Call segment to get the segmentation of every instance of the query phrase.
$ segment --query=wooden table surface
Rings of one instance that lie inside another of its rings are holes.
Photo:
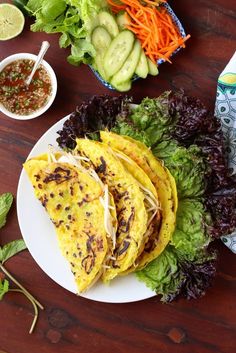
[[[180,300],[167,305],[161,304],[158,297],[129,304],[109,304],[92,301],[75,296],[53,282],[39,267],[27,251],[23,252],[8,262],[7,266],[15,275],[45,306],[45,310],[41,312],[35,332],[31,336],[27,332],[33,315],[31,306],[23,296],[13,293],[6,295],[0,305],[0,352],[15,353],[47,353],[51,352],[104,353],[133,353],[170,353],[232,353],[236,351],[236,257],[219,241],[217,245],[219,252],[218,272],[213,286],[202,299],[193,301]],[[160,65],[160,76],[137,81],[131,91],[135,102],[139,102],[144,96],[155,97],[167,89],[174,89],[182,87],[190,94],[198,96],[205,102],[209,109],[214,109],[217,78],[236,49],[236,7],[235,0],[177,0],[170,3],[192,37],[187,44],[187,48],[175,57],[172,65],[168,64]],[[44,132],[53,124],[72,111],[83,100],[94,94],[109,93],[115,96],[119,93],[109,91],[99,83],[88,67],[84,66],[77,68],[68,64],[66,60],[68,52],[58,47],[58,35],[49,35],[30,32],[30,21],[26,21],[23,33],[15,39],[0,43],[0,59],[18,52],[37,53],[43,39],[50,41],[51,46],[45,58],[54,67],[58,80],[58,93],[54,103],[47,113],[39,118],[27,121],[17,121],[0,114],[0,193],[9,191],[16,195],[18,182],[23,163],[33,146]],[[21,237],[15,204],[9,215],[6,227],[1,230],[0,237],[1,245],[11,240]],[[34,224],[32,219],[32,237],[34,230]]]

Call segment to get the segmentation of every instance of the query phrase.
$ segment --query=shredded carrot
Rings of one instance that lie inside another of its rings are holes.
[[[113,0],[106,0],[110,5],[113,12],[116,13],[124,9],[127,21],[126,28],[133,32],[140,41],[146,55],[155,63],[160,59],[170,62],[170,58],[175,50],[180,47],[185,47],[186,40],[190,38],[190,34],[183,38],[180,33],[167,9],[163,6],[160,5],[167,0],[141,0],[143,1],[135,0],[121,0],[117,1]]]
[[[107,2],[111,5],[112,9],[113,12],[116,13],[121,12],[119,11],[125,10],[126,6],[124,5],[119,5],[113,1],[111,0],[107,0]]]

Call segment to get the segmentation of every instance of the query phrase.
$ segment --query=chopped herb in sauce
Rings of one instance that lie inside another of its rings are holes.
[[[17,60],[6,66],[0,73],[0,103],[10,112],[20,115],[29,115],[46,105],[52,92],[52,84],[48,73],[42,65],[38,68],[29,86],[26,88],[25,82],[32,70],[34,64],[34,60],[23,59],[25,60]]]

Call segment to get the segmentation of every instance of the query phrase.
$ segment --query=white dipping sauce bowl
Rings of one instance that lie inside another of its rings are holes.
[[[50,78],[52,87],[52,91],[50,96],[46,104],[42,107],[31,114],[27,115],[21,115],[14,113],[11,112],[5,108],[1,102],[0,103],[0,111],[4,114],[11,118],[19,120],[29,120],[37,117],[41,115],[47,111],[52,104],[55,98],[57,91],[57,81],[55,73],[51,66],[44,60],[40,63],[44,67],[48,74]],[[10,56],[6,58],[0,62],[0,72],[8,65],[15,61],[19,60],[23,60],[26,59],[36,61],[37,57],[36,55],[28,53],[19,53]]]

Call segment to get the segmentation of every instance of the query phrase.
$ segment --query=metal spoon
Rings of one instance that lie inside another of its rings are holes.
[[[45,54],[48,49],[50,45],[49,42],[45,41],[43,41],[41,47],[41,48],[38,55],[33,68],[31,73],[27,79],[26,79],[25,83],[27,87],[29,86],[34,75],[37,69],[41,63]]]

